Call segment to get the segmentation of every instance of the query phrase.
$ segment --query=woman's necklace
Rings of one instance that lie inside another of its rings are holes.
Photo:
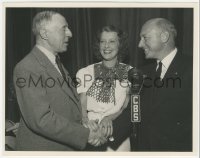
[[[119,62],[116,62],[114,66],[112,67],[108,67],[102,62],[101,66],[100,67],[100,71],[102,72],[100,72],[102,76],[103,77],[108,80],[112,80],[116,78],[118,66],[119,66]]]

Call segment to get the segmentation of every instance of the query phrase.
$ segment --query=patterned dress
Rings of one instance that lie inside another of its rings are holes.
[[[81,69],[77,73],[77,79],[79,83],[77,89],[78,94],[82,93],[86,93],[87,101],[87,112],[89,120],[99,120],[99,122],[106,116],[108,116],[117,113],[122,108],[126,108],[122,106],[124,106],[124,102],[126,98],[130,85],[128,81],[128,72],[132,67],[128,65],[121,63],[116,64],[116,66],[112,68],[107,68],[101,62],[99,63],[93,64]],[[98,147],[100,148],[90,146],[87,150],[94,151],[126,151],[130,151],[130,138],[126,138],[120,145],[116,150],[114,150],[108,145],[104,150],[104,147]]]
[[[122,108],[127,94],[127,90],[129,89],[130,84],[128,81],[128,71],[130,70],[131,66],[122,63],[118,63],[115,67],[111,68],[109,68],[105,67],[102,62],[94,64],[93,64],[79,70],[76,76],[79,82],[78,86],[77,87],[77,91],[79,94],[82,93],[86,93],[87,99],[87,106],[88,116],[89,120],[94,120],[98,119],[99,121],[101,120],[106,116],[108,116],[117,112]]]

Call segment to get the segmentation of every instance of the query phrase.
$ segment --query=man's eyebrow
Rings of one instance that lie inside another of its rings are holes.
[[[140,36],[145,37],[150,37],[148,33],[144,33],[140,34]]]

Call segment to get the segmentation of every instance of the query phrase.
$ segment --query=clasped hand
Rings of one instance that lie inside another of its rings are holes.
[[[100,124],[98,120],[90,120],[86,123],[83,125],[87,128],[89,128],[90,132],[88,140],[88,143],[94,146],[99,146],[105,144],[110,136],[111,136],[113,132],[112,121],[106,118],[106,117],[100,122]]]
[[[6,120],[6,125],[5,123],[6,128],[6,132],[10,132],[11,130],[16,136],[19,126],[19,122],[17,123],[15,123],[10,120]]]

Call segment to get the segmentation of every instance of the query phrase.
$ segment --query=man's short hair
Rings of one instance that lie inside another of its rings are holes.
[[[59,13],[55,12],[56,11],[44,11],[42,12],[37,13],[33,20],[32,29],[33,32],[35,36],[39,35],[40,34],[40,30],[45,27],[47,23],[48,23],[52,20],[52,16]]]

